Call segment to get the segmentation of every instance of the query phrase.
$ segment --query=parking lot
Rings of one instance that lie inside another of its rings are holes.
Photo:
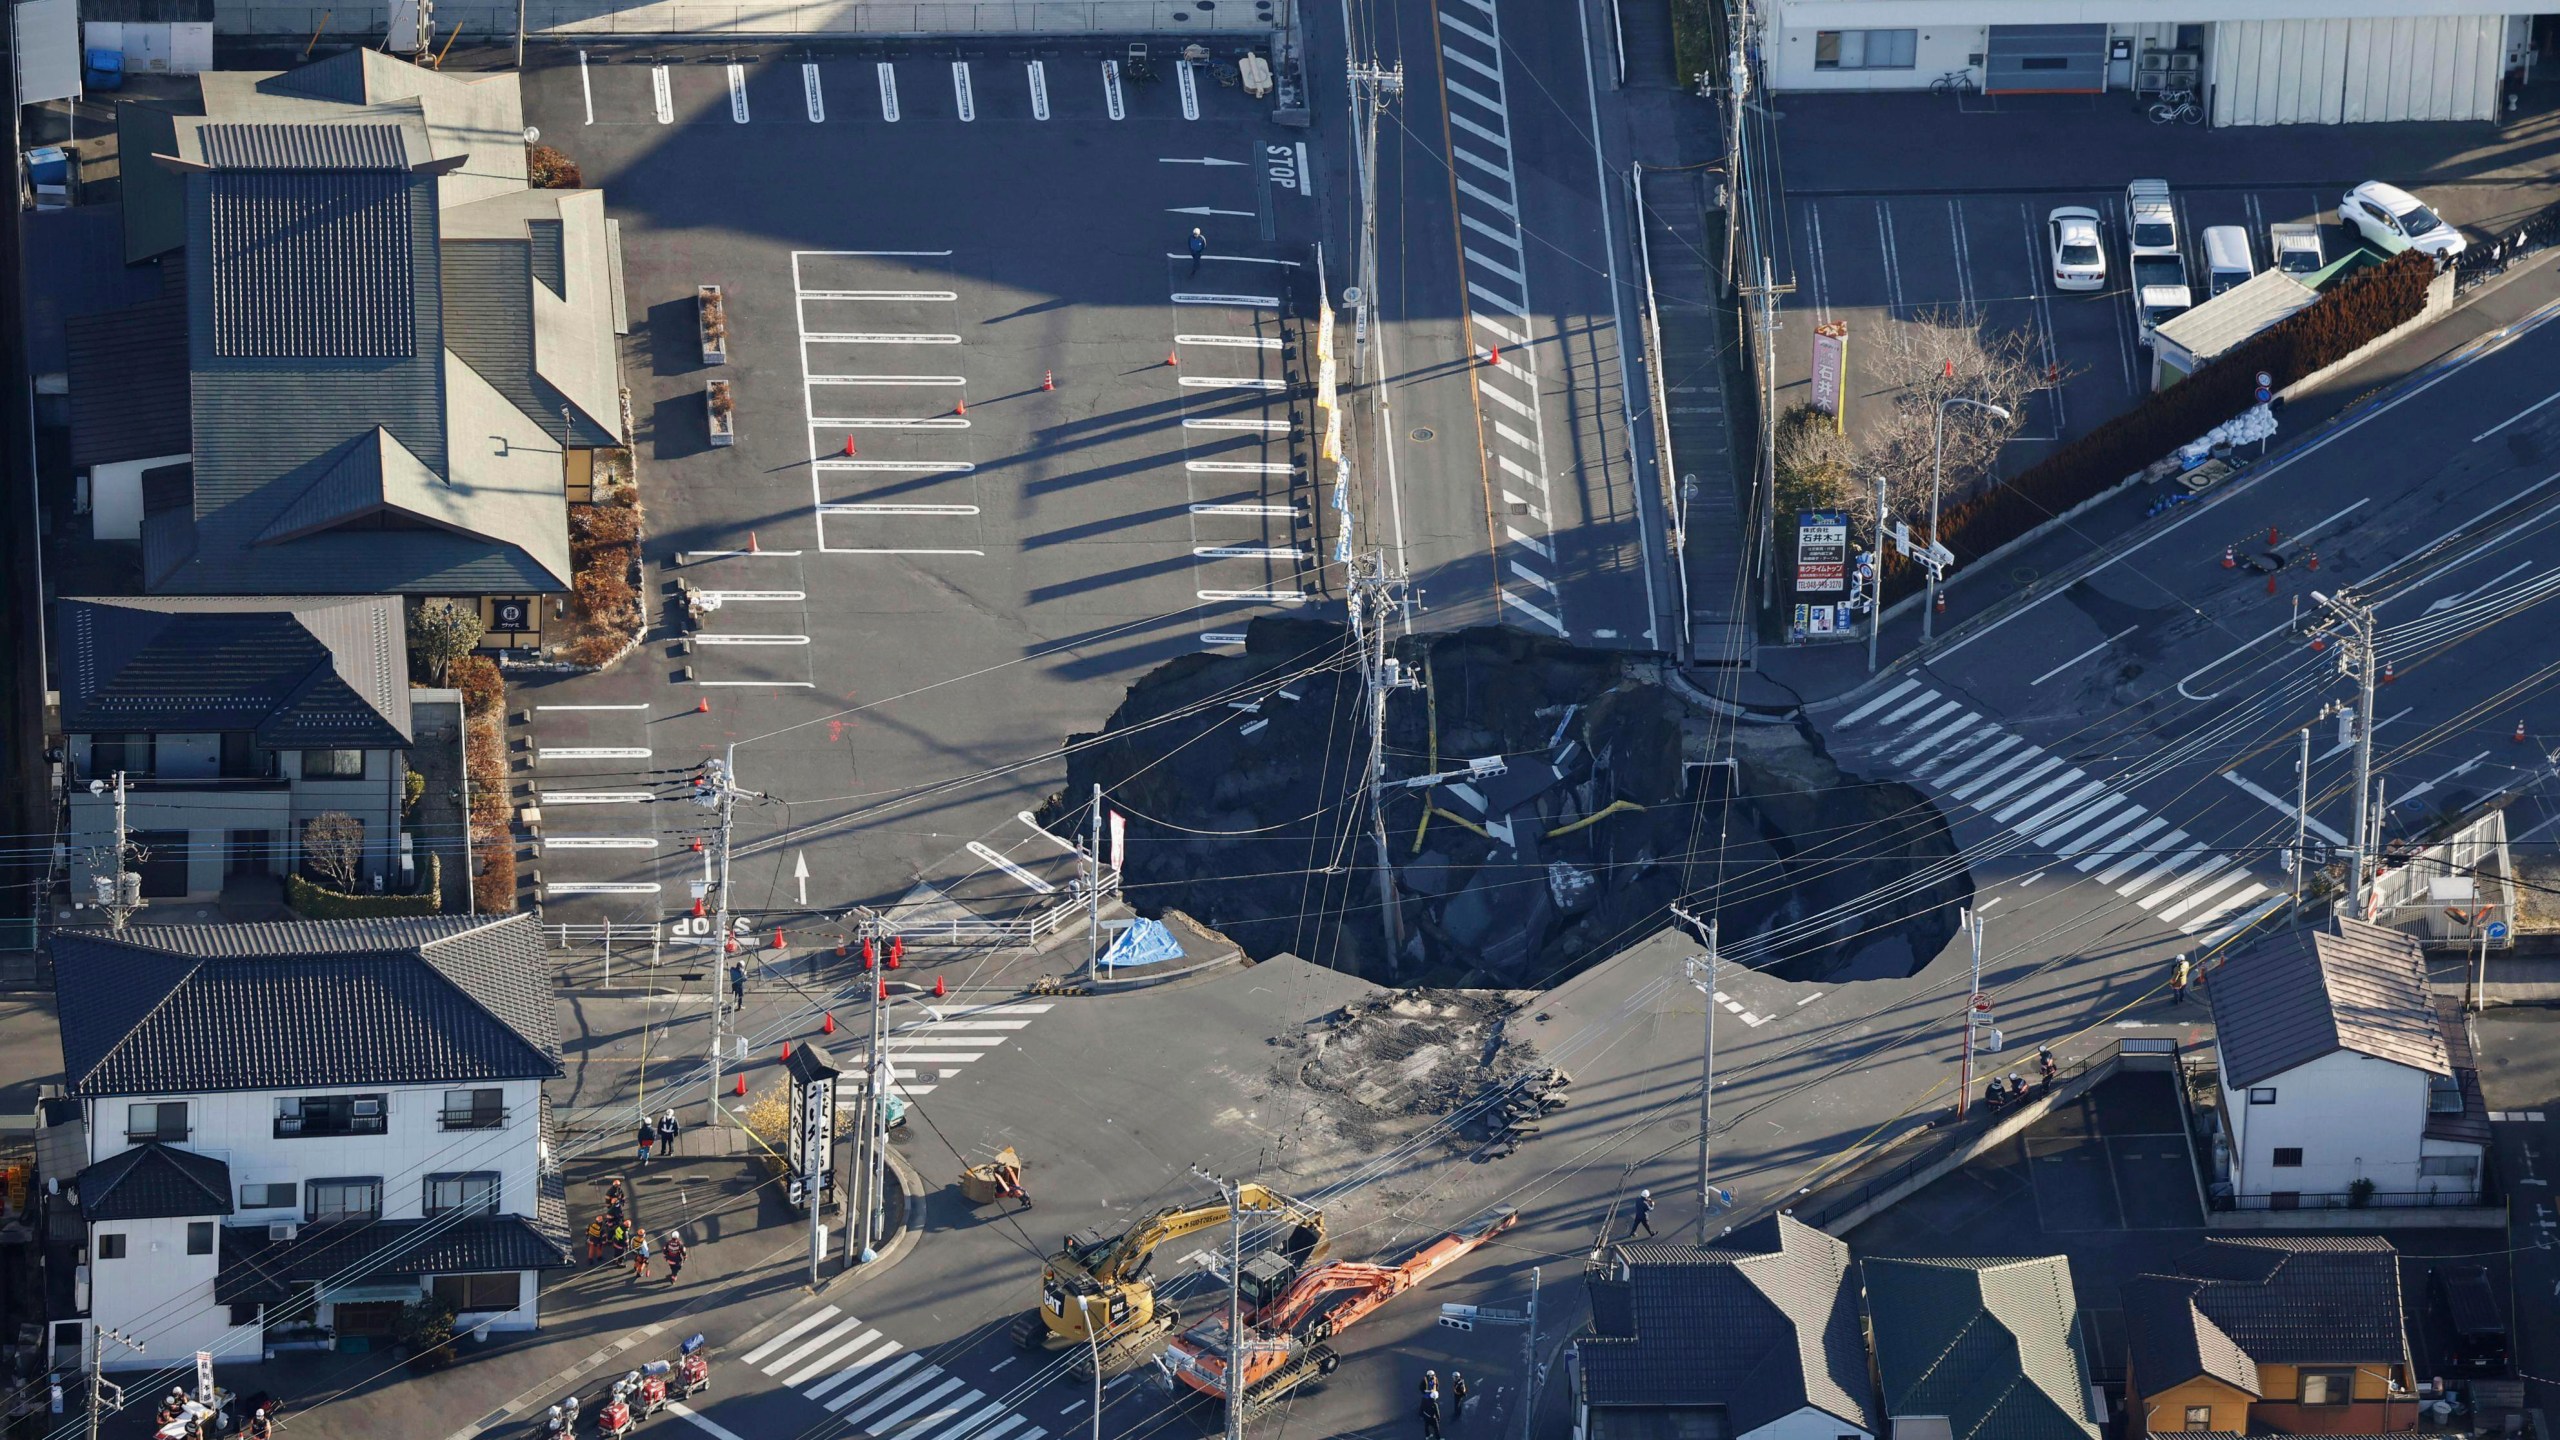
[[[1268,106],[1159,50],[1152,84],[1131,76],[1124,45],[1081,51],[890,46],[551,51],[526,77],[527,120],[581,166],[621,224],[629,306],[646,333],[625,360],[635,415],[652,600],[682,578],[710,604],[689,644],[663,625],[613,673],[519,683],[531,785],[543,822],[539,895],[552,921],[653,920],[688,909],[708,813],[680,801],[692,766],[736,742],[739,784],[763,797],[743,807],[732,903],[764,924],[839,913],[852,904],[959,905],[974,914],[1051,903],[1077,864],[1024,819],[1059,783],[1058,744],[1101,725],[1132,678],[1174,656],[1236,647],[1252,614],[1303,611],[1327,598],[1329,542],[1290,407],[1301,375],[1294,318],[1311,306],[1317,209],[1306,174],[1309,134],[1272,125]],[[694,295],[704,283],[724,288],[728,363],[702,364]],[[737,443],[711,446],[704,391],[711,378],[732,384]]]
[[[2519,220],[2553,198],[2544,161],[2555,117],[2530,114],[2511,126],[2410,124],[2236,129],[2150,125],[2123,95],[2006,97],[1970,104],[1915,94],[1787,95],[1778,131],[1788,190],[1789,251],[1778,259],[1777,278],[1795,285],[1780,303],[1780,406],[1809,398],[1812,325],[1835,318],[1849,323],[1848,422],[1854,435],[1861,405],[1882,404],[1870,347],[1859,344],[1888,318],[1908,319],[1931,309],[1978,312],[1994,329],[2023,333],[2061,383],[2034,396],[2002,467],[2013,474],[2124,409],[2149,390],[2149,355],[2139,347],[2128,299],[2124,185],[2135,178],[2164,177],[2172,187],[2193,295],[2205,298],[2199,238],[2206,228],[2232,224],[2248,231],[2256,265],[2267,266],[2269,224],[2317,221],[2332,259],[2354,239],[2336,220],[2343,191],[2361,179],[2384,178],[2407,187],[2474,238]],[[2045,228],[2049,211],[2064,204],[2093,207],[2105,220],[2109,283],[2097,292],[2059,293],[2051,283]]]

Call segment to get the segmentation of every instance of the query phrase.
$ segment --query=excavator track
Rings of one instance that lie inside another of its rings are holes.
[[[1262,1381],[1249,1387],[1244,1408],[1247,1419],[1257,1416],[1307,1381],[1332,1374],[1339,1364],[1339,1357],[1329,1345],[1316,1344]]]
[[[1013,1343],[1025,1351],[1071,1352],[1073,1376],[1082,1382],[1092,1380],[1097,1353],[1105,1382],[1148,1363],[1156,1346],[1179,1324],[1180,1312],[1172,1307],[1159,1307],[1147,1325],[1127,1328],[1094,1344],[1060,1338],[1048,1329],[1040,1309],[1019,1315],[1008,1330]]]

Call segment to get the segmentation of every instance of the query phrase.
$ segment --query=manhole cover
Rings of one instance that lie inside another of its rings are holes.
[[[2040,576],[2040,570],[2034,567],[2022,566],[2012,568],[2011,575],[2013,583],[2022,586],[2033,584]]]
[[[1419,442],[1426,442],[1435,438],[1435,431],[1428,426],[1414,428],[1410,433],[1410,439]]]

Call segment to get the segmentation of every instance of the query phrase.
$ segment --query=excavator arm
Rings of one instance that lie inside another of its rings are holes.
[[[1229,1209],[1222,1203],[1193,1207],[1167,1207],[1125,1233],[1111,1250],[1090,1268],[1096,1282],[1112,1286],[1135,1276],[1155,1249],[1164,1244],[1227,1222]],[[1238,1186],[1237,1205],[1242,1212],[1281,1215],[1311,1229],[1319,1241],[1324,1231],[1321,1213],[1260,1184],[1248,1183]]]

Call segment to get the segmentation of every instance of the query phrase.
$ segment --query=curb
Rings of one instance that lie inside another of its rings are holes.
[[[2474,352],[2501,340],[2524,334],[2560,314],[2560,300],[2554,300],[2502,327],[2444,352],[2390,384],[2359,395],[2287,449],[2264,458],[2198,503],[2164,513],[2154,536],[2207,513],[2250,490],[2296,458],[2327,442],[2372,412],[2373,403],[2437,382],[2453,369],[2479,358]],[[1880,667],[1875,674],[1839,694],[1807,702],[1803,712],[1808,716],[1854,703],[1910,669],[1918,668],[1973,635],[2063,591],[2118,560],[2124,544],[2145,537],[2148,524],[2126,531],[2109,550],[2085,555],[2074,565],[2013,594],[1982,613],[1943,633],[1932,649],[1909,651]],[[2048,520],[2010,544],[2021,544],[2061,523],[2067,516]],[[2505,275],[2483,283],[2472,296],[2486,295]],[[2508,276],[2528,273],[2533,266],[2508,272]]]

